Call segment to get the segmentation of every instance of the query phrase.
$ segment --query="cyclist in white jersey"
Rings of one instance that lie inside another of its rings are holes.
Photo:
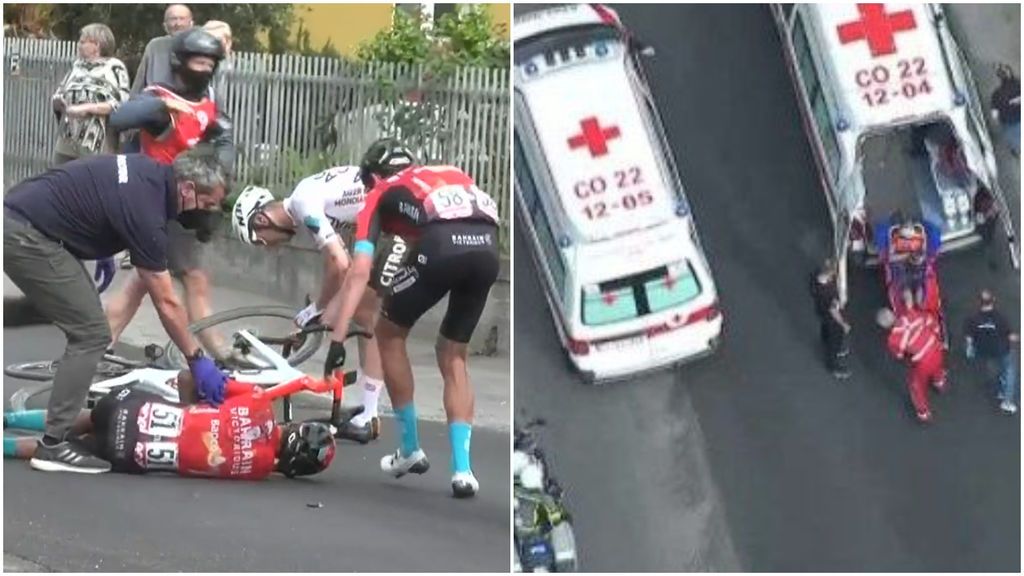
[[[268,189],[248,185],[240,194],[234,205],[232,219],[233,231],[244,244],[274,246],[289,242],[302,227],[309,232],[324,257],[324,278],[318,298],[296,314],[295,321],[300,328],[323,317],[330,323],[337,316],[339,290],[350,263],[345,236],[349,236],[357,215],[364,205],[366,192],[361,180],[359,168],[354,166],[337,166],[308,177],[299,182],[287,199],[277,201]],[[383,370],[375,339],[359,339],[361,359],[357,383],[363,390],[363,412],[354,418],[337,436],[365,443],[379,437],[378,399],[383,386]],[[390,249],[385,251],[371,279],[372,290],[367,290],[359,305],[354,321],[372,332],[382,302],[376,291],[387,290],[405,254],[405,243],[396,235]],[[332,342],[324,372],[332,371],[344,363],[345,351],[341,343]]]

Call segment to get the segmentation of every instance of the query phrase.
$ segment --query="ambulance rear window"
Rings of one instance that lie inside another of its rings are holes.
[[[575,50],[582,50],[587,46],[598,42],[615,43],[619,42],[619,34],[616,29],[604,24],[592,24],[555,30],[516,42],[514,57],[516,66],[522,65],[540,54],[552,57],[559,52],[568,53]]]
[[[623,278],[584,287],[582,303],[582,319],[586,326],[601,326],[624,321],[682,306],[693,300],[702,293],[701,285],[689,261],[659,268]]]

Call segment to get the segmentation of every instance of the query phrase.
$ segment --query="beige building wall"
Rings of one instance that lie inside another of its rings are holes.
[[[329,40],[343,56],[354,56],[360,43],[372,38],[377,32],[391,25],[393,4],[307,4],[296,3],[294,7],[295,19],[293,34],[297,34],[300,25],[309,32],[311,46],[316,49],[322,48]],[[511,14],[510,3],[492,3],[486,4],[496,23],[503,26],[507,38],[510,31]]]

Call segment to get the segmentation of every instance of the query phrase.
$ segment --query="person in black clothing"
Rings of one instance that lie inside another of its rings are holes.
[[[999,369],[997,398],[1000,402],[1000,409],[1007,414],[1015,414],[1017,410],[1016,393],[1017,368],[1013,345],[1019,342],[1019,335],[1012,331],[1007,320],[995,307],[995,296],[987,288],[979,293],[980,306],[978,311],[966,320],[964,330],[966,343],[965,350],[968,359],[977,359],[982,361],[987,371],[991,371],[993,367]]]
[[[225,194],[226,178],[213,150],[204,146],[180,155],[172,166],[162,165],[142,155],[95,155],[67,163],[15,185],[4,198],[4,272],[25,296],[26,304],[65,333],[68,342],[55,376],[46,416],[45,434],[30,464],[37,470],[94,473],[110,471],[110,464],[92,455],[86,448],[68,437],[73,422],[83,407],[98,364],[111,339],[96,287],[80,260],[101,260],[127,249],[170,339],[186,354],[201,397],[214,396],[223,388],[226,379],[209,358],[204,357],[189,331],[186,315],[175,293],[167,268],[168,221],[194,222],[196,213],[218,210]]]
[[[1002,64],[997,67],[997,74],[1000,84],[991,96],[991,104],[993,119],[999,122],[1004,137],[1014,156],[1019,158],[1020,142],[1020,80],[1008,65]]]
[[[811,279],[811,290],[820,324],[820,336],[824,345],[826,366],[837,379],[845,379],[851,375],[847,365],[847,358],[849,354],[848,337],[851,327],[844,318],[838,292],[835,263],[829,258]]]

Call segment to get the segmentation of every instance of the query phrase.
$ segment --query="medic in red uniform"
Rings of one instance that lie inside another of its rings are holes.
[[[210,142],[216,147],[222,164],[230,175],[233,171],[235,150],[232,139],[230,120],[211,98],[210,83],[219,64],[224,57],[224,47],[218,39],[200,27],[175,35],[171,51],[171,63],[175,78],[173,83],[149,86],[141,93],[119,107],[111,116],[109,122],[111,129],[121,131],[137,129],[141,131],[142,153],[169,165],[177,155],[201,142]]]
[[[946,372],[944,364],[944,350],[940,322],[934,312],[915,306],[911,295],[907,292],[904,297],[904,306],[898,317],[886,308],[879,317],[879,324],[890,330],[887,342],[889,351],[898,359],[907,361],[909,365],[908,386],[910,397],[919,421],[928,423],[933,418],[929,405],[927,389],[930,383],[938,392],[944,391],[946,386]]]

